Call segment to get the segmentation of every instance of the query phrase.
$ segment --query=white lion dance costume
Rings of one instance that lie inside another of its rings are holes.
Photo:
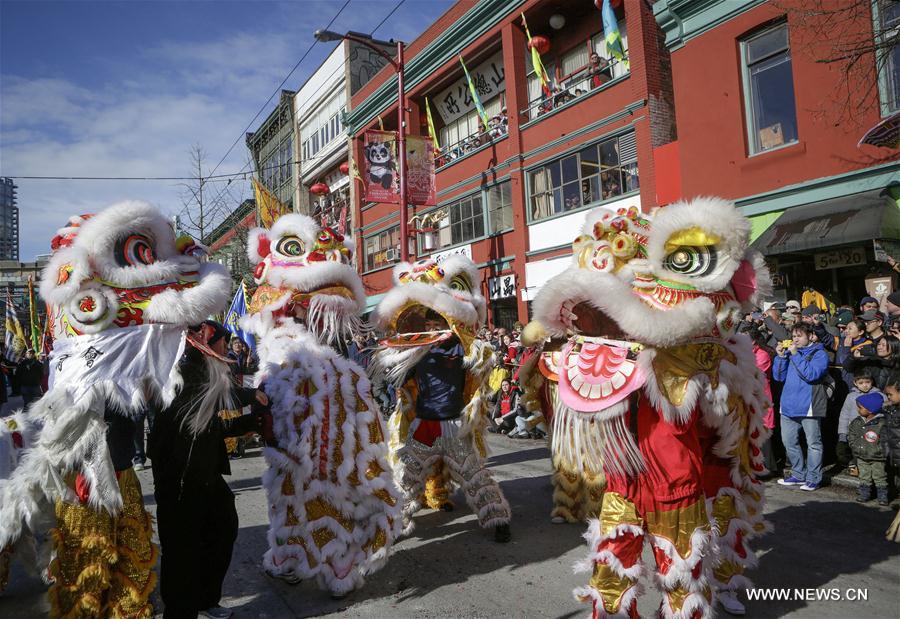
[[[382,423],[371,397],[369,380],[361,367],[338,354],[328,343],[350,335],[361,326],[358,315],[364,304],[362,282],[350,262],[352,245],[330,229],[321,229],[307,216],[291,214],[280,217],[269,230],[255,229],[249,233],[249,257],[258,264],[255,278],[258,284],[244,325],[257,337],[260,366],[257,380],[270,399],[277,445],[263,450],[270,469],[262,476],[269,503],[270,525],[264,567],[269,573],[292,582],[316,577],[320,587],[339,597],[362,585],[364,576],[381,568],[401,527],[401,496],[393,482]]]
[[[144,408],[151,399],[170,401],[179,382],[177,363],[184,347],[184,328],[225,307],[231,280],[220,265],[202,263],[191,253],[196,246],[176,239],[168,220],[147,203],[125,201],[93,216],[73,217],[52,242],[54,254],[42,276],[40,295],[51,305],[55,336],[49,391],[26,412],[40,428],[9,478],[0,482],[0,548],[9,548],[28,531],[43,528],[55,505],[56,528],[51,531],[56,553],[48,571],[54,582],[50,590],[52,617],[150,617],[153,610],[147,599],[155,586],[156,549],[151,543],[151,521],[143,505],[141,487],[131,465],[135,429],[129,417]]]
[[[404,515],[407,531],[411,530],[411,516],[426,503],[432,508],[446,503],[450,478],[461,486],[467,501],[483,528],[495,527],[495,540],[504,542],[509,540],[510,508],[500,488],[484,465],[487,452],[483,434],[487,421],[486,404],[483,395],[493,363],[491,350],[483,341],[475,339],[475,332],[485,319],[485,300],[478,290],[478,271],[470,259],[454,255],[439,265],[431,260],[397,264],[394,269],[395,286],[379,304],[376,313],[377,326],[388,334],[375,356],[374,371],[384,372],[398,387],[397,408],[390,420],[392,455],[397,477],[405,495]],[[436,329],[426,328],[430,324],[436,324]]]
[[[748,251],[749,223],[730,203],[716,198],[701,198],[660,208],[650,217],[635,211],[597,209],[589,213],[581,235],[575,240],[573,265],[541,289],[533,304],[536,322],[527,328],[530,339],[567,338],[556,367],[559,396],[553,424],[553,455],[575,470],[605,471],[608,483],[599,518],[591,521],[587,536],[591,550],[586,566],[594,571],[588,586],[575,592],[580,599],[592,601],[594,617],[635,617],[644,542],[649,542],[656,561],[656,580],[664,592],[659,614],[665,617],[691,618],[712,616],[714,590],[731,591],[748,584],[742,573],[756,561],[746,542],[766,529],[762,514],[763,486],[755,477],[763,469],[759,444],[765,439],[761,417],[768,404],[748,338],[733,333],[745,305],[754,303],[769,282],[762,260]]]

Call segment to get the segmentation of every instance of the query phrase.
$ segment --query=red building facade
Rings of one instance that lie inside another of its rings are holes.
[[[899,259],[900,215],[897,204],[900,169],[896,150],[857,144],[867,130],[900,109],[899,49],[876,51],[880,33],[900,23],[900,6],[897,2],[844,0],[814,4],[807,0],[787,0],[775,3],[752,0],[658,0],[653,8],[670,54],[678,139],[655,151],[658,177],[664,179],[666,200],[712,194],[734,199],[753,223],[754,244],[765,254],[776,279],[776,294],[783,299],[799,299],[807,287],[814,288],[836,303],[853,303],[873,290],[864,282],[892,276],[886,264],[877,259],[873,239]],[[872,53],[861,53],[851,69],[840,57],[850,48],[864,49],[868,43]],[[835,12],[830,16],[809,12],[815,8]]]
[[[488,324],[505,326],[529,320],[529,303],[542,284],[568,265],[572,242],[579,233],[586,212],[596,206],[652,208],[660,203],[654,151],[677,140],[669,54],[649,3],[644,0],[614,1],[620,30],[626,42],[627,63],[608,56],[603,39],[600,11],[591,3],[558,3],[541,0],[485,0],[457,3],[407,48],[405,78],[408,101],[407,125],[411,134],[426,134],[425,99],[429,101],[442,149],[437,159],[437,207],[409,207],[414,226],[432,228],[434,233],[417,235],[412,256],[440,258],[453,253],[468,254],[482,270],[482,292],[489,301]],[[392,268],[399,256],[399,210],[397,204],[365,203],[357,182],[353,193],[359,265],[371,309],[391,286]],[[351,137],[351,155],[364,171],[362,136],[369,129],[397,129],[396,77],[389,67],[353,96],[346,120]],[[531,35],[547,37],[550,49],[542,56],[555,90],[547,97],[534,74],[522,21],[524,12]],[[491,119],[488,128],[481,127],[466,92],[459,55],[464,58]],[[590,55],[594,52],[606,60],[592,70]]]

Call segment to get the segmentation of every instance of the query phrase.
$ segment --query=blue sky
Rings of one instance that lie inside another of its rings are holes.
[[[0,176],[190,176],[190,148],[197,143],[207,152],[206,167],[213,168],[238,136],[242,139],[217,170],[217,174],[241,170],[250,158],[243,141],[243,130],[310,45],[313,31],[326,25],[344,3],[338,0],[277,2],[259,0],[101,1],[70,0],[64,2],[1,0],[0,5]],[[172,215],[182,209],[182,189],[176,181],[54,181],[18,180],[21,260],[49,251],[49,240],[70,214],[93,212],[122,199],[146,199]],[[411,41],[453,4],[452,0],[407,0],[375,34],[377,38]],[[369,32],[394,8],[398,0],[352,0],[330,29]],[[335,46],[318,43],[284,87],[296,90]],[[228,192],[235,202],[250,195],[249,183],[233,183]],[[274,107],[274,99],[254,124],[254,129]]]

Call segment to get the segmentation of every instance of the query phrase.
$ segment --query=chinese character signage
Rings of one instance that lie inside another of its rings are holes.
[[[409,203],[424,206],[436,206],[435,184],[434,148],[431,138],[420,136],[407,136],[406,150],[407,154],[407,187]]]
[[[455,255],[462,255],[472,260],[472,248],[471,244],[467,244],[452,249],[434,253],[429,257],[439,264],[445,259]]]
[[[464,74],[452,85],[440,93],[433,101],[445,124],[452,122],[476,109]],[[485,103],[505,91],[505,74],[502,58],[502,52],[498,52],[470,72],[474,86],[481,101]]]
[[[515,274],[511,274],[489,278],[488,282],[489,300],[498,300],[515,296],[515,291],[516,285]]]
[[[399,186],[397,156],[397,132],[391,131],[373,131],[365,132],[364,143],[364,155],[363,178],[365,185],[365,200],[369,202],[394,203],[399,203]]]

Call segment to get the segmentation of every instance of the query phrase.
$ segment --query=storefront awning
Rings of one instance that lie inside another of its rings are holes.
[[[800,252],[841,245],[871,241],[875,239],[900,239],[900,210],[885,188],[841,197],[787,209],[752,243],[753,247],[768,256],[794,252]]]

